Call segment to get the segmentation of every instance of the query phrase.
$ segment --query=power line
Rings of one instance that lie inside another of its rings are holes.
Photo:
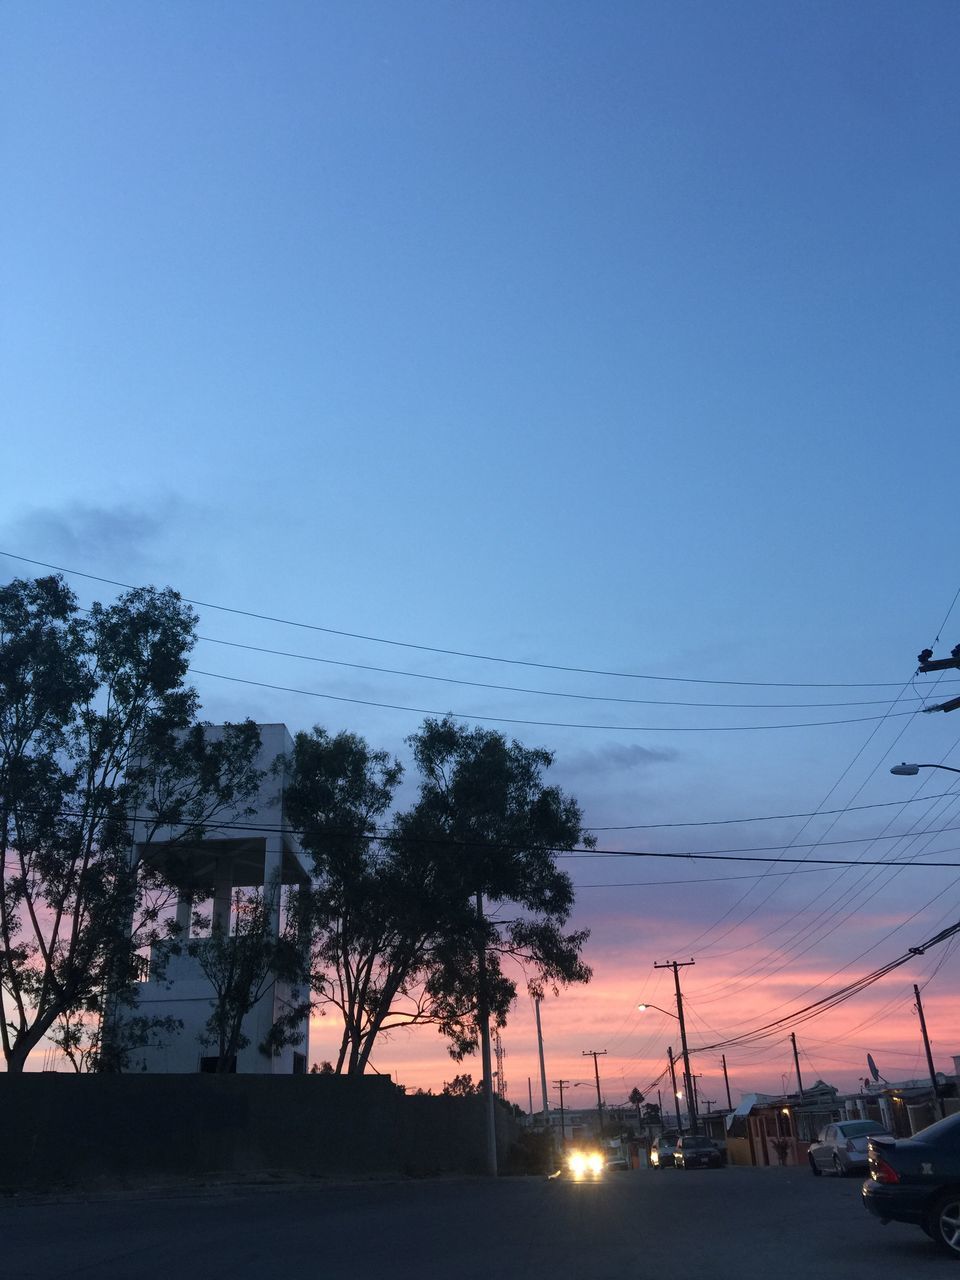
[[[882,716],[868,716],[806,722],[796,722],[767,725],[669,726],[600,724],[577,722],[563,722],[436,710],[345,696],[277,684],[202,670],[191,666],[187,669],[192,674],[270,690],[350,704],[436,717],[450,716],[459,720],[508,724],[547,728],[557,728],[619,732],[693,733],[761,731],[834,726],[885,720],[890,716],[915,716],[917,711],[889,712]]]
[[[661,682],[761,688],[874,688],[899,687],[900,681],[850,682],[785,682],[726,680],[658,675],[535,661],[480,653],[394,639],[315,624],[201,600],[181,595],[182,601],[193,606],[290,627],[357,640],[441,655],[536,669],[602,676],[621,679],[647,680]],[[129,583],[1,550],[0,555],[25,563],[127,590],[141,589]]]
[[[960,931],[960,920],[917,946],[909,948],[905,953],[861,978],[840,988],[819,1000],[747,1032],[710,1044],[697,1047],[692,1052],[700,1053],[723,1048],[733,1045],[765,1039],[781,1032],[789,1025],[797,1025],[811,1019],[860,993],[894,970],[908,963],[917,956],[952,937]]]
[[[589,824],[591,831],[619,831],[665,829],[710,826],[733,825],[771,821],[783,821],[802,818],[842,815],[876,809],[891,807],[902,807],[906,805],[939,799],[952,793],[947,792],[921,796],[916,796],[901,800],[844,807],[840,809],[752,816],[747,817],[683,822],[639,823],[603,826]]]
[[[251,652],[378,674],[384,674],[484,690],[595,702],[651,706],[687,707],[702,709],[755,709],[766,710],[877,706],[890,705],[890,699],[878,699],[861,701],[770,703],[703,702],[684,700],[632,698],[499,684],[334,659],[201,635],[196,636],[197,641]]]

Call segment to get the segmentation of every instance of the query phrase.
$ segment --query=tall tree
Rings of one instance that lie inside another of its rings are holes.
[[[388,812],[403,768],[385,752],[372,750],[361,737],[347,732],[331,735],[319,725],[310,733],[297,733],[291,758],[284,762],[286,810],[313,862],[314,882],[307,923],[312,939],[312,987],[321,1010],[336,1009],[343,1023],[335,1070],[339,1073],[362,1073],[374,1037],[387,1026],[418,1020],[415,994],[408,1000],[428,943],[432,915],[422,919],[416,888],[408,883],[380,838],[377,822]]]
[[[596,841],[584,829],[577,801],[542,779],[554,758],[548,750],[526,747],[492,730],[466,727],[447,717],[426,720],[420,731],[408,739],[421,777],[420,796],[413,809],[397,818],[393,840],[433,866],[444,885],[448,914],[434,957],[426,988],[455,1058],[474,1051],[487,1015],[502,1027],[517,993],[517,981],[504,970],[504,960],[518,961],[527,974],[527,988],[534,997],[565,985],[590,981],[591,972],[580,956],[589,931],[563,932],[574,904],[573,882],[556,866],[555,855],[578,846],[592,848]]]
[[[148,862],[137,864],[131,849],[131,819],[136,816],[146,842],[161,833],[168,839],[194,841],[225,811],[233,811],[256,790],[260,776],[255,767],[260,734],[252,722],[229,727],[220,742],[208,742],[197,719],[198,695],[184,683],[196,620],[174,591],[145,589],[128,592],[111,605],[94,604],[85,616],[61,577],[14,581],[0,588],[0,853],[3,862],[0,901],[0,1040],[9,1072],[21,1071],[30,1053],[58,1020],[125,1000],[139,972],[139,950],[167,935],[163,915],[175,892]]]
[[[555,867],[553,852],[586,840],[576,802],[541,781],[552,757],[485,731],[468,731],[448,720],[430,720],[409,740],[421,775],[420,799],[385,831],[381,829],[401,776],[400,765],[352,734],[329,735],[321,728],[297,737],[293,758],[287,765],[286,807],[314,861],[317,885],[313,898],[314,988],[320,1005],[336,1008],[344,1022],[336,1070],[362,1074],[378,1037],[398,1026],[434,1023],[447,1036],[458,1059],[476,1046],[480,994],[502,1026],[516,994],[516,981],[502,970],[509,956],[527,965],[533,992],[590,978],[579,953],[587,933],[562,933],[573,901],[572,882]],[[493,917],[477,918],[477,894],[496,910]],[[513,920],[497,916],[496,908],[508,902],[515,908]]]

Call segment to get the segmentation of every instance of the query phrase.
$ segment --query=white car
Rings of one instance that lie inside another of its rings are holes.
[[[655,1139],[650,1150],[649,1163],[651,1168],[658,1169],[674,1166],[676,1146],[679,1134],[662,1134]]]

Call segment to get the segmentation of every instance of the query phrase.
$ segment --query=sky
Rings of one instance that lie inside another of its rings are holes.
[[[595,980],[542,1006],[547,1076],[591,1084],[595,1048],[608,1103],[652,1087],[678,1037],[671,1010],[673,977],[656,963],[696,959],[682,974],[692,1048],[750,1031],[856,979],[960,919],[960,777],[928,769],[913,779],[888,774],[900,759],[960,765],[960,714],[919,714],[960,688],[948,675],[913,678],[921,647],[945,656],[959,639],[955,415],[960,385],[958,6],[951,0],[728,0],[290,3],[52,3],[7,9],[0,20],[0,254],[0,396],[6,481],[0,524],[0,580],[62,566],[82,603],[114,597],[117,583],[171,585],[202,606],[193,669],[206,716],[353,730],[401,757],[425,713],[451,712],[556,753],[550,777],[578,798],[603,854],[567,858]],[[803,1076],[855,1088],[870,1051],[890,1080],[924,1072],[911,984],[920,983],[938,1069],[960,1050],[957,954],[946,943],[797,1030]],[[385,1042],[373,1061],[410,1087],[438,1088],[459,1070],[429,1027]],[[794,1087],[789,1030],[726,1052],[733,1093]],[[509,1096],[524,1106],[539,1076],[531,1004],[523,995],[502,1037]],[[789,857],[947,861],[947,868],[802,865]],[[703,1097],[723,1102],[720,1050],[693,1054]],[[757,863],[631,856],[725,851],[782,860]],[[311,1061],[334,1053],[330,1018],[314,1026]]]

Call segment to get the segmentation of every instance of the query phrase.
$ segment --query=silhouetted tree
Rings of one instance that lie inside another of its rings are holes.
[[[198,931],[211,927],[209,936],[192,938],[186,951],[196,959],[214,991],[211,1014],[200,1036],[201,1044],[216,1049],[217,1073],[233,1071],[239,1050],[251,1043],[242,1028],[245,1018],[276,983],[293,984],[308,981],[306,954],[298,936],[295,913],[290,913],[279,933],[274,930],[274,915],[280,908],[270,899],[281,894],[279,883],[263,889],[234,889],[232,900],[232,928],[195,913],[194,924]],[[266,1054],[277,1053],[283,1046],[302,1042],[301,1020],[310,1008],[296,1005],[274,1021],[264,1042],[258,1047]]]
[[[574,901],[571,880],[555,866],[554,852],[586,841],[577,803],[541,780],[553,757],[547,752],[527,749],[486,730],[465,730],[450,719],[428,721],[409,741],[421,776],[420,796],[411,810],[396,817],[386,833],[379,825],[387,814],[402,773],[400,763],[351,734],[330,735],[321,728],[296,737],[292,758],[285,763],[287,810],[313,860],[316,881],[309,923],[313,938],[313,989],[320,1004],[338,1009],[344,1024],[336,1071],[363,1073],[377,1037],[395,1027],[434,1022],[450,1040],[452,1056],[460,1058],[476,1046],[479,956],[486,956],[486,993],[491,1013],[502,1026],[516,994],[516,984],[501,968],[508,956],[526,965],[532,992],[590,979],[579,953],[587,934],[561,932]],[[513,920],[477,916],[477,893],[493,908],[508,902],[515,908]]]
[[[195,841],[224,809],[232,810],[256,789],[259,734],[253,723],[229,727],[221,742],[208,743],[197,720],[198,695],[184,683],[196,619],[175,592],[146,589],[127,592],[111,605],[94,604],[85,617],[60,576],[14,581],[0,588],[0,1039],[9,1072],[21,1072],[33,1048],[67,1015],[74,1020],[66,1040],[78,1054],[77,1021],[107,1019],[131,996],[142,948],[169,935],[162,914],[176,893],[149,864],[138,865],[132,856],[130,818],[136,814],[147,842],[173,823],[174,840]],[[121,1065],[105,1036],[87,1047],[100,1065]]]

